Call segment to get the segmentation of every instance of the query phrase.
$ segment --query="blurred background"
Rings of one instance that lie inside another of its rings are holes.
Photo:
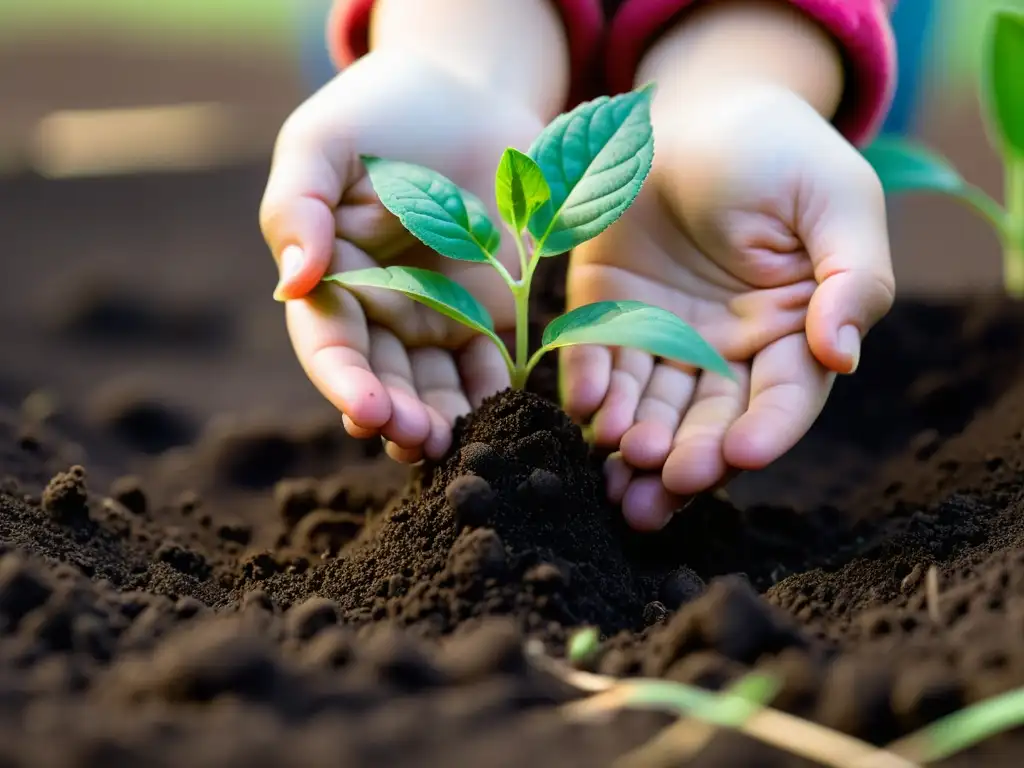
[[[66,404],[99,421],[123,418],[123,403],[135,400],[135,417],[159,420],[160,429],[136,435],[147,453],[187,441],[216,413],[322,413],[326,407],[296,365],[287,342],[281,308],[270,299],[276,274],[257,227],[257,212],[274,137],[286,115],[332,73],[324,45],[324,21],[330,0],[0,0],[0,319],[0,403]],[[901,0],[896,19],[904,77],[886,130],[915,134],[951,158],[969,179],[999,197],[1001,186],[998,159],[987,144],[976,95],[986,12],[997,6],[1024,8],[1024,0]],[[892,203],[893,250],[901,296],[948,297],[999,292],[1001,260],[995,239],[973,215],[946,201],[907,199]]]

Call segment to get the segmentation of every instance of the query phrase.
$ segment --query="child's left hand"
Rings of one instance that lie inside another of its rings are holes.
[[[568,287],[570,307],[601,300],[640,299],[673,311],[705,336],[733,364],[736,380],[685,369],[634,350],[580,347],[562,351],[562,387],[566,410],[576,418],[592,418],[598,445],[620,448],[607,465],[608,490],[635,529],[661,529],[686,498],[720,484],[735,470],[763,468],[786,452],[806,433],[824,406],[836,373],[852,373],[857,367],[863,335],[891,308],[894,292],[883,192],[870,165],[813,107],[792,92],[763,85],[709,93],[680,107],[654,99],[655,166],[639,198],[619,222],[572,254]]]

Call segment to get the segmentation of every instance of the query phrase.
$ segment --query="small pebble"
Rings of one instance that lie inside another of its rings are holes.
[[[134,476],[127,476],[117,479],[111,486],[110,495],[130,512],[136,515],[144,515],[147,509],[148,501],[140,479]]]
[[[482,527],[489,521],[496,497],[492,488],[486,480],[475,474],[457,476],[445,489],[446,499],[459,527]]]
[[[86,483],[86,471],[82,466],[76,465],[66,472],[57,473],[49,482],[42,495],[42,508],[51,516],[61,522],[70,522],[83,520],[88,517],[88,499]]]
[[[924,565],[918,562],[913,568],[909,574],[901,581],[900,589],[903,594],[909,594],[913,592],[920,586],[924,579],[925,571]]]
[[[533,470],[529,477],[518,486],[517,491],[521,496],[529,500],[542,505],[550,505],[558,503],[564,497],[562,480],[555,474],[542,468],[538,468]]]
[[[660,600],[669,610],[676,610],[683,605],[694,600],[704,592],[706,583],[692,570],[684,566],[674,571],[665,578],[660,589]]]
[[[460,451],[460,461],[462,469],[467,472],[490,478],[500,477],[505,467],[506,462],[491,445],[480,442],[466,444]]]
[[[667,619],[669,612],[665,605],[659,601],[652,601],[645,606],[643,613],[643,618],[645,626],[649,627],[658,624],[662,623]]]
[[[315,597],[290,608],[285,617],[286,626],[290,635],[302,641],[306,641],[312,638],[328,627],[336,625],[338,621],[338,612],[336,604],[327,598]]]

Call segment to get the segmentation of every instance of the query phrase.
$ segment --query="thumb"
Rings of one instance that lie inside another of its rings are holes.
[[[852,373],[858,368],[862,338],[891,309],[895,294],[895,284],[890,254],[884,195],[876,176],[865,161],[864,166],[868,175],[860,184],[845,173],[835,180],[845,186],[837,195],[830,189],[825,204],[817,207],[820,212],[805,228],[803,240],[813,264],[817,287],[809,304],[806,322],[806,332],[810,348],[816,359],[829,370],[845,374]]]
[[[278,140],[268,182],[260,208],[260,224],[262,232],[280,269],[280,279],[273,297],[280,301],[301,298],[315,288],[327,270],[333,257],[335,236],[335,212],[346,184],[339,171],[327,156],[322,142],[285,126]]]

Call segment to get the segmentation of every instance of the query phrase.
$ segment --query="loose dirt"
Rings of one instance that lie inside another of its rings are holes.
[[[578,429],[549,401],[555,379],[550,365],[536,375],[531,394],[503,393],[458,425],[453,451],[442,462],[409,470],[391,463],[376,444],[348,440],[330,411],[293,409],[291,389],[272,410],[247,420],[225,413],[224,400],[277,402],[266,349],[238,325],[254,299],[245,286],[216,309],[167,297],[160,289],[87,291],[52,309],[49,322],[11,321],[3,336],[0,429],[0,766],[31,766],[610,765],[670,721],[659,714],[627,713],[599,725],[570,723],[558,708],[580,694],[527,660],[522,644],[536,638],[557,656],[575,628],[597,626],[603,641],[591,668],[607,674],[656,676],[718,688],[752,668],[776,671],[785,682],[777,706],[880,744],[971,702],[1024,684],[1024,494],[1024,307],[999,300],[944,306],[904,301],[867,340],[862,371],[840,382],[820,425],[791,457],[733,494],[703,497],[654,537],[630,533],[603,496],[599,457],[590,454]],[[698,766],[799,764],[742,738],[722,734],[692,762]],[[1020,738],[1006,735],[948,765],[1019,764],[1024,752]],[[119,360],[157,360],[162,385],[101,373]],[[554,264],[542,278],[537,321],[561,301]],[[44,196],[31,179],[18,188],[22,217]],[[111,207],[121,200],[103,183],[76,192]],[[280,344],[269,359],[303,387]],[[82,396],[53,400],[45,388],[69,385]],[[125,317],[148,328],[144,337],[124,332]],[[213,386],[228,367],[231,393]]]

